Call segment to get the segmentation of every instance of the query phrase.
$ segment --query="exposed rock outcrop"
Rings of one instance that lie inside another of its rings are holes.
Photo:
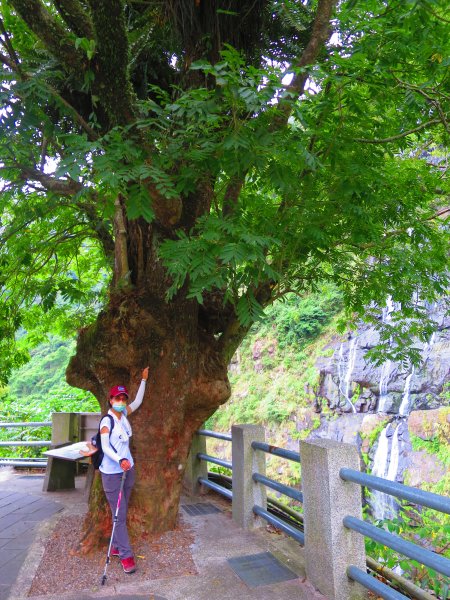
[[[329,407],[339,412],[372,412],[379,411],[391,414],[408,415],[413,409],[432,409],[442,405],[442,398],[439,397],[446,383],[450,381],[450,318],[446,313],[446,306],[442,303],[429,306],[429,315],[436,324],[436,329],[427,343],[414,343],[420,349],[422,360],[421,365],[417,367],[401,365],[388,360],[380,366],[375,365],[366,359],[367,352],[379,343],[379,335],[373,327],[363,326],[355,332],[344,337],[336,337],[327,348],[334,348],[333,356],[319,358],[316,365],[320,372],[319,395],[325,399]]]

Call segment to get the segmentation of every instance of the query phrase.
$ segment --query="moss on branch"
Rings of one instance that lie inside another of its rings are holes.
[[[11,4],[26,24],[51,54],[58,59],[65,70],[75,74],[79,77],[84,73],[87,67],[87,61],[82,52],[75,49],[74,41],[61,24],[53,17],[40,0],[10,0]]]
[[[94,39],[94,31],[90,17],[78,0],[54,0],[54,4],[62,18],[69,27],[78,37],[82,37],[90,39]]]
[[[124,4],[121,0],[89,0],[91,14],[96,36],[96,53],[93,66],[95,74],[93,88],[107,114],[110,126],[128,123],[134,119],[133,94],[129,74],[129,46],[126,28]]]

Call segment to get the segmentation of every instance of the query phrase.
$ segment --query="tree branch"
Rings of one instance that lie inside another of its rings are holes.
[[[20,171],[20,177],[30,185],[29,180],[37,180],[47,190],[65,197],[71,197],[82,190],[84,186],[73,180],[58,180],[33,168],[21,166],[16,164],[0,167],[0,171],[5,170],[15,169]],[[114,241],[107,224],[99,219],[96,209],[96,197],[94,193],[93,201],[91,203],[84,201],[76,201],[66,206],[76,208],[84,214],[90,226],[92,231],[101,244],[106,256],[110,258],[114,256],[115,246]]]
[[[94,39],[94,32],[91,20],[85,9],[78,0],[54,0],[54,4],[62,18],[72,31],[79,37],[83,37],[89,39]]]
[[[403,81],[393,75],[400,85],[407,88],[412,90],[421,95],[433,106],[437,109],[440,117],[440,121],[444,126],[447,132],[450,133],[450,127],[448,122],[444,111],[440,103],[437,98],[429,95],[424,89],[420,87]],[[432,91],[436,94],[435,90]]]
[[[246,325],[242,325],[234,309],[228,319],[223,328],[223,332],[218,339],[218,350],[227,363],[229,362],[242,341],[249,331],[251,324]],[[254,296],[258,303],[264,308],[272,301],[272,294],[274,287],[274,281],[265,281],[259,285],[254,292]]]
[[[115,233],[115,256],[114,279],[114,286],[123,288],[131,286],[130,277],[130,270],[128,258],[127,237],[127,231],[125,223],[124,212],[123,199],[119,196],[115,201],[114,229]]]
[[[75,49],[73,42],[63,27],[49,12],[40,0],[10,0],[11,4],[29,28],[38,38],[44,45],[50,53],[58,59],[63,67],[68,71],[75,74],[79,77],[86,71],[87,61],[82,52]]]
[[[420,222],[424,223],[428,221],[432,221],[443,217],[450,212],[450,207],[445,207],[432,215],[426,218],[420,219]],[[400,234],[404,234],[408,232],[409,226],[404,228],[390,231],[385,233],[383,237],[383,241],[396,236]],[[364,244],[350,244],[359,250],[366,250],[380,246],[379,243],[372,242]]]
[[[434,17],[443,22],[446,23],[450,24],[450,20],[448,19],[446,19],[438,14],[434,11],[428,6],[427,6],[426,10],[431,13]]]
[[[224,197],[222,213],[223,217],[233,215],[238,201],[239,196],[243,186],[245,176],[243,175],[240,177],[232,177],[227,186]]]
[[[88,122],[84,119],[72,105],[60,95],[58,91],[46,82],[41,82],[55,98],[68,109],[75,121],[87,135],[89,140],[92,141],[97,140],[99,136],[94,129],[92,129]],[[27,81],[33,77],[29,74],[23,72],[20,67],[20,63],[14,62],[2,54],[0,54],[0,61],[6,65],[19,75],[22,81]],[[18,97],[21,97],[16,88],[15,92]]]
[[[399,134],[385,138],[378,139],[354,138],[355,143],[356,142],[374,144],[379,144],[388,143],[395,140],[403,138],[409,135],[417,132],[431,125],[441,123],[441,119],[434,119],[422,124],[415,128]]]
[[[13,70],[20,72],[20,62],[18,57],[11,43],[9,35],[6,30],[3,20],[0,17],[0,30],[3,35],[4,39],[4,46],[9,54],[10,57],[15,67],[11,64],[7,65]]]
[[[12,71],[16,71],[16,66],[14,62],[11,59],[0,53],[0,61],[5,65],[9,67]]]
[[[15,165],[5,166],[6,169],[14,169],[18,170],[22,179],[27,182],[29,181],[38,181],[46,190],[64,196],[72,196],[75,194],[80,192],[83,188],[82,184],[70,178],[64,179],[57,179],[34,168],[19,164],[13,164]]]
[[[330,23],[334,7],[337,3],[337,0],[319,0],[310,39],[300,58],[295,66],[299,69],[299,73],[295,75],[291,82],[285,89],[284,96],[279,103],[279,107],[283,114],[283,124],[292,113],[292,102],[288,101],[286,97],[295,96],[299,97],[304,91],[305,85],[309,75],[307,67],[313,65],[324,45],[331,36],[331,32]]]
[[[136,118],[133,102],[133,93],[128,71],[129,59],[129,48],[126,27],[124,5],[123,0],[88,0],[90,6],[93,23],[96,34],[96,53],[93,59],[93,66],[95,73],[95,79],[93,83],[93,89],[98,96],[108,116],[110,126],[123,125],[132,122]]]

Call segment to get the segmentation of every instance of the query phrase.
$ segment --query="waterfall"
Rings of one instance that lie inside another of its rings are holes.
[[[353,372],[356,358],[357,344],[357,338],[355,337],[350,341],[347,362],[344,373],[344,343],[341,343],[339,351],[338,373],[339,381],[339,391],[345,398],[354,413],[356,413],[356,410],[350,398],[350,390]],[[343,383],[345,387],[341,387]]]
[[[345,343],[341,342],[339,350],[338,369],[339,386],[339,390],[342,391],[341,388],[341,383],[344,379],[343,366],[344,368],[344,344]]]
[[[378,440],[378,446],[375,453],[372,470],[372,474],[379,477],[385,478],[388,469],[389,451],[389,440],[387,435],[388,425],[381,433]],[[377,519],[383,519],[385,512],[385,494],[374,490],[371,494],[370,500],[373,516]]]
[[[379,436],[377,449],[374,456],[374,460],[372,470],[373,475],[387,479],[391,481],[395,481],[398,475],[400,452],[399,433],[400,435],[400,425],[399,423],[391,436],[392,425],[389,423]],[[393,518],[396,514],[397,510],[397,505],[393,496],[374,490],[371,495],[370,503],[372,507],[373,516],[377,519]],[[391,443],[389,438],[392,438]]]
[[[391,481],[395,481],[397,476],[399,463],[399,431],[400,427],[398,425],[394,433],[392,441],[390,456],[388,471],[387,470],[386,478]]]
[[[386,301],[386,305],[382,310],[382,323],[386,323],[391,321],[391,314],[394,310],[395,309],[395,305],[390,294],[387,298]]]
[[[386,404],[389,397],[387,388],[390,374],[392,369],[392,360],[388,360],[382,364],[380,375],[379,389],[378,412],[386,412]]]
[[[405,416],[409,415],[410,409],[410,396],[411,380],[414,374],[415,370],[414,365],[413,365],[410,372],[406,378],[404,390],[401,404],[399,408],[399,416]]]
[[[437,333],[435,330],[430,337],[429,342],[425,343],[423,351],[424,351],[425,358],[425,362],[429,360],[431,355],[432,350],[435,342],[436,341]]]
[[[354,368],[356,356],[357,339],[356,337],[351,340],[349,349],[349,353],[347,371],[345,377],[345,389],[344,394],[347,401],[350,405],[352,409],[352,411],[356,413],[356,409],[350,399],[349,392],[350,392],[351,378]]]
[[[387,469],[389,452],[389,442],[387,434],[388,425],[381,433],[379,437],[377,449],[374,456],[374,460],[372,470],[372,474],[379,477],[385,477],[387,473]]]
[[[378,407],[378,412],[386,412],[386,405],[388,398],[388,392],[387,388],[392,368],[392,361],[389,359],[382,364],[380,375]],[[397,308],[390,295],[386,298],[386,305],[382,310],[382,323],[388,323],[392,320],[391,314]]]

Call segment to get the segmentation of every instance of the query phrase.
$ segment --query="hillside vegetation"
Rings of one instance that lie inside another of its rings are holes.
[[[336,335],[342,303],[340,293],[333,286],[325,286],[318,291],[303,298],[292,295],[283,302],[278,302],[268,309],[266,320],[255,324],[235,356],[230,368],[230,378],[233,390],[231,399],[208,420],[208,427],[227,431],[233,423],[260,423],[272,428],[282,429],[296,434],[295,425],[291,417],[296,414],[301,420],[303,410],[312,408],[320,402],[317,391],[319,373],[315,366],[317,358],[333,351],[323,349],[329,340]]]
[[[52,412],[81,412],[98,411],[99,407],[96,399],[92,394],[69,386],[65,381],[65,370],[69,359],[74,350],[75,342],[71,340],[64,340],[51,336],[47,343],[42,343],[31,352],[31,360],[25,365],[13,373],[8,386],[0,389],[1,421],[16,422],[31,422],[50,421]],[[51,435],[50,427],[36,429],[27,427],[15,429],[0,429],[0,440],[18,441],[23,440],[49,440]],[[20,447],[10,448],[0,448],[0,456],[38,456],[42,450],[28,447]]]

